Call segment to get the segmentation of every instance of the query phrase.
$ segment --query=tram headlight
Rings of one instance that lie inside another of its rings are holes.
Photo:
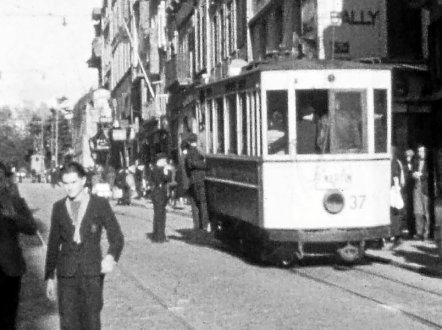
[[[336,214],[342,211],[344,207],[345,202],[343,194],[340,191],[336,190],[332,190],[334,191],[330,191],[324,196],[323,205],[326,211],[332,214]]]

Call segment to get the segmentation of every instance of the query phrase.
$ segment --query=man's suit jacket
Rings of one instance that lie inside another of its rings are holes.
[[[25,263],[19,243],[18,238],[18,233],[23,233],[28,235],[32,235],[36,233],[37,227],[32,214],[23,198],[16,196],[10,196],[2,195],[0,198],[0,208],[5,206],[3,204],[11,204],[16,213],[14,216],[5,216],[0,213],[0,269],[8,276],[14,277],[24,275],[26,268]]]
[[[428,186],[429,174],[428,169],[427,162],[428,161],[424,160],[423,167],[422,169],[419,169],[419,159],[417,156],[414,160],[413,166],[413,170],[416,171],[420,171],[422,174],[419,180],[415,182],[415,187],[419,187],[420,188],[422,193],[427,196],[429,195],[429,184]]]
[[[185,158],[185,167],[186,173],[189,179],[189,185],[195,185],[195,184],[204,186],[204,180],[206,173],[207,166],[206,165],[204,156],[198,151],[196,147],[190,147],[187,154]]]
[[[77,274],[86,276],[97,275],[101,274],[101,268],[102,254],[100,245],[102,230],[105,228],[109,245],[107,254],[112,255],[117,262],[124,246],[124,238],[119,225],[108,201],[104,198],[95,195],[91,195],[80,228],[81,244],[75,243],[73,239],[75,228],[67,210],[65,198],[56,202],[53,207],[51,219],[51,226],[49,236],[46,260],[45,273],[45,279],[53,278],[56,269],[58,277],[71,277]]]

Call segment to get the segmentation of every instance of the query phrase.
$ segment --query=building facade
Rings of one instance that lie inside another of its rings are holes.
[[[138,135],[136,143],[129,143],[128,162],[140,156],[147,162],[159,151],[178,152],[181,141],[190,133],[198,134],[204,144],[204,120],[200,106],[200,99],[195,86],[224,78],[236,73],[244,65],[277,57],[348,60],[372,63],[387,63],[393,65],[394,81],[394,131],[393,142],[402,150],[420,143],[430,144],[435,134],[426,128],[432,121],[432,101],[429,70],[427,65],[431,46],[433,54],[438,51],[437,43],[428,41],[437,39],[439,15],[432,9],[430,18],[430,4],[438,1],[366,0],[218,0],[104,0],[99,19],[98,45],[102,45],[100,60],[97,64],[102,86],[109,89],[114,100],[115,116],[123,125],[135,130]]]

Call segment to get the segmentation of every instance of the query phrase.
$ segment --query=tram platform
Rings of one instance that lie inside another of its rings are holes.
[[[439,255],[439,249],[438,245],[435,241],[431,240],[426,241],[402,239],[399,243],[387,243],[380,249],[369,249],[365,252],[367,257],[375,261],[386,263],[420,273],[429,276],[442,277],[442,259]]]

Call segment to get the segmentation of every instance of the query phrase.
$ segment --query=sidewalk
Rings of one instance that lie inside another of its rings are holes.
[[[381,249],[368,249],[366,252],[366,256],[370,259],[381,262],[386,263],[420,273],[424,275],[439,277],[442,277],[442,261],[438,255],[438,248],[435,241],[402,240],[402,242],[397,245],[393,245],[393,243],[388,243]]]

